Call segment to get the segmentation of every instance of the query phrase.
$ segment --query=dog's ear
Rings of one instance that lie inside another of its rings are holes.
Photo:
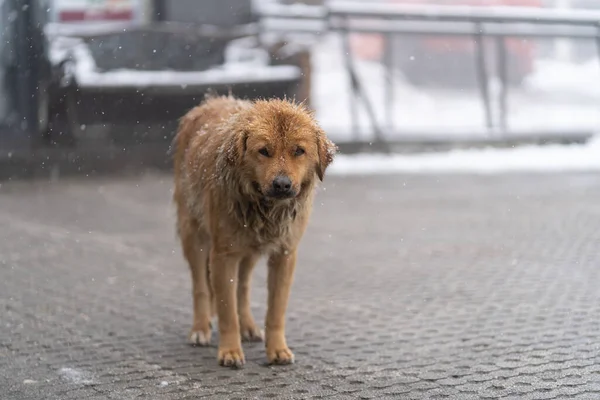
[[[226,147],[227,161],[232,165],[239,165],[242,161],[246,151],[248,135],[248,132],[244,130],[240,130],[234,132],[231,137],[227,142]]]
[[[316,171],[318,177],[322,182],[323,180],[326,169],[333,160],[334,156],[337,151],[337,146],[331,141],[327,137],[325,133],[322,129],[318,128],[316,134],[317,147],[318,155],[318,161]]]

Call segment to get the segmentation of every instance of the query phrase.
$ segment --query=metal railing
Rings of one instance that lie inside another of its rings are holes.
[[[506,42],[508,38],[547,39],[563,38],[595,40],[600,61],[600,12],[587,10],[558,12],[554,10],[519,7],[426,6],[389,4],[373,4],[369,2],[333,2],[326,6],[278,5],[273,4],[257,9],[262,32],[299,33],[321,34],[330,31],[341,33],[343,37],[345,69],[349,75],[354,98],[350,99],[351,114],[353,130],[357,132],[358,126],[357,99],[363,103],[375,136],[375,140],[385,142],[383,131],[377,120],[372,103],[369,99],[357,74],[350,48],[350,33],[374,33],[383,35],[385,42],[384,64],[388,81],[385,93],[385,113],[386,125],[393,128],[394,101],[395,97],[394,86],[391,82],[395,49],[391,45],[394,36],[409,35],[433,35],[472,38],[475,42],[475,57],[477,80],[488,137],[511,133],[512,136],[563,137],[569,136],[573,138],[592,135],[595,131],[559,132],[544,131],[538,132],[509,132],[508,120],[508,74]],[[489,85],[490,75],[485,44],[488,39],[495,43],[495,59],[500,88],[497,99],[493,99]],[[410,140],[419,141],[414,135]],[[493,104],[498,104],[495,111]]]

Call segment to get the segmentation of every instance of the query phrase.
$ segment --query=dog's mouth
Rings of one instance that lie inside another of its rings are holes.
[[[269,201],[270,200],[282,200],[295,198],[298,194],[298,192],[294,190],[283,192],[279,192],[271,191],[263,192],[259,183],[253,180],[252,186],[256,193],[265,200]]]
[[[291,191],[283,193],[277,192],[271,192],[267,193],[267,197],[271,199],[280,200],[290,199],[296,197],[297,194],[296,191]]]
[[[263,193],[258,182],[254,181],[252,183],[253,190],[254,189],[259,195],[263,196]]]

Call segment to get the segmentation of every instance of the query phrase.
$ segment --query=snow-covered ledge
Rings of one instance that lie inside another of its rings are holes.
[[[293,66],[281,66],[259,65],[252,63],[226,63],[221,66],[202,71],[177,71],[173,70],[151,71],[142,71],[130,69],[123,69],[107,71],[99,71],[87,45],[83,43],[79,43],[72,48],[72,59],[74,63],[73,76],[78,86],[84,88],[100,88],[104,89],[115,88],[132,88],[141,89],[149,87],[179,87],[183,89],[196,86],[227,85],[250,83],[262,83],[288,81],[292,81],[302,77],[300,68]]]
[[[584,144],[533,146],[525,146],[509,149],[500,149],[496,148],[455,150],[447,152],[414,154],[410,155],[402,154],[393,154],[389,155],[377,154],[337,155],[332,165],[328,168],[327,173],[334,175],[374,175],[397,174],[490,174],[523,173],[600,172],[600,137],[596,137]]]

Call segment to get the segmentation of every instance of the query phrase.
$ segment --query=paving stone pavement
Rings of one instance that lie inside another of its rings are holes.
[[[245,345],[248,364],[239,371],[216,366],[216,346],[201,348],[188,346],[185,339],[191,324],[191,299],[189,275],[175,239],[169,175],[150,174],[136,178],[69,180],[52,183],[5,183],[0,186],[0,399],[271,399],[600,399],[600,176],[594,174],[484,177],[438,176],[329,177],[318,194],[313,220],[303,242],[288,317],[288,340],[298,359],[294,366],[268,368],[261,343]],[[265,268],[256,269],[252,306],[258,319],[265,313]]]

